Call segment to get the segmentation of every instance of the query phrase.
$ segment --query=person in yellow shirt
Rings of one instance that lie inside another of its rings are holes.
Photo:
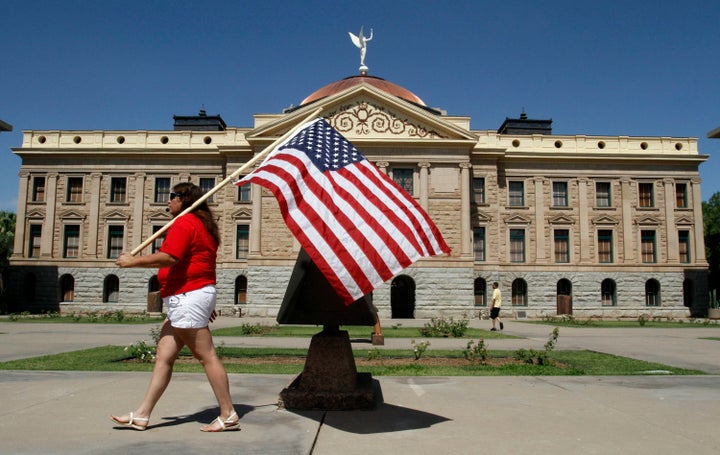
[[[493,291],[491,304],[491,308],[490,317],[492,321],[492,327],[491,331],[496,331],[496,323],[499,323],[500,330],[504,330],[504,326],[499,316],[500,310],[502,303],[502,296],[497,281],[492,284]]]

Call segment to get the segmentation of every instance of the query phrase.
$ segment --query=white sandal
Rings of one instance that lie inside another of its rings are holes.
[[[233,417],[234,418],[238,417],[235,410],[228,418],[224,420],[219,415],[215,420],[220,424],[220,429],[208,429],[215,421],[211,422],[211,424],[201,427],[201,431],[206,432],[219,432],[231,430],[239,430],[239,418],[233,421]]]
[[[146,430],[147,426],[148,426],[149,418],[145,418],[135,417],[133,412],[129,412],[129,417],[130,415],[129,421],[125,422],[121,421],[115,416],[110,416],[113,421],[123,426],[127,426],[132,428],[138,431],[142,431]],[[143,426],[135,424],[135,422],[145,422],[145,425]]]

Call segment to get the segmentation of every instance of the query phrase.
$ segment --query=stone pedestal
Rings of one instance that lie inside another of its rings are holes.
[[[331,410],[373,409],[376,401],[375,385],[370,373],[357,373],[348,332],[327,328],[321,332],[313,336],[311,342],[303,371],[290,385],[280,392],[279,406],[289,409],[308,410],[312,409]]]

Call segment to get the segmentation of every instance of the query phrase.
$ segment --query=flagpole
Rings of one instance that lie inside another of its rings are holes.
[[[294,127],[272,143],[227,177],[213,188],[205,193],[195,202],[171,220],[147,239],[141,244],[130,252],[131,256],[135,256],[167,231],[177,218],[190,212],[209,198],[227,184],[234,180],[249,168],[262,159],[268,154],[277,146],[293,135],[305,124],[318,116],[324,107],[319,107]]]

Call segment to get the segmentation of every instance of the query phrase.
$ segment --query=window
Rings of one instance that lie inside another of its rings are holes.
[[[105,279],[103,284],[103,303],[117,303],[119,295],[119,280],[117,276],[113,275],[108,275]]]
[[[156,253],[156,252],[160,251],[160,248],[166,236],[167,231],[161,235],[154,240],[152,246],[152,253]],[[162,226],[158,226],[156,225],[152,227],[152,229],[153,234],[154,234],[162,228]]]
[[[60,289],[61,301],[66,302],[72,302],[74,299],[74,276],[67,274],[60,277]]]
[[[649,208],[654,207],[653,183],[639,183],[638,186],[639,202],[639,206],[643,208]]]
[[[80,225],[66,225],[64,228],[63,251],[63,258],[75,258],[79,257],[79,245]]]
[[[45,202],[45,177],[34,177],[32,187],[32,202]]]
[[[249,225],[237,225],[236,241],[237,245],[236,255],[236,259],[247,259],[249,251]]]
[[[110,202],[113,203],[125,203],[127,200],[127,179],[124,177],[111,177]]]
[[[82,202],[83,182],[83,177],[68,177],[67,183],[67,187],[66,202],[71,202],[75,203]]]
[[[209,192],[211,190],[215,187],[215,179],[213,178],[200,178],[199,181],[199,186],[202,192],[205,193]],[[208,204],[214,202],[214,195],[207,199]]]
[[[164,203],[168,202],[169,198],[170,188],[170,178],[164,177],[155,177],[154,200],[155,203]]]
[[[641,233],[641,258],[643,263],[656,263],[656,232],[653,230],[642,230]]]
[[[472,180],[473,202],[476,204],[485,204],[485,178],[473,178]]]
[[[243,202],[247,202],[251,201],[251,189],[252,185],[248,183],[248,184],[243,185],[238,187],[238,201]],[[244,177],[244,174],[243,176],[239,176],[239,180],[240,179]]]
[[[485,227],[479,227],[473,229],[473,239],[474,261],[485,261],[485,253],[486,249],[485,236]]]
[[[247,304],[247,277],[242,275],[236,278],[235,283],[235,304]]]
[[[393,168],[393,181],[397,184],[409,194],[414,196],[413,170],[405,168]]]
[[[616,286],[615,282],[611,279],[604,279],[601,284],[601,306],[616,306]]]
[[[612,230],[598,230],[598,261],[601,263],[613,263],[613,234]]]
[[[596,207],[611,207],[611,184],[608,182],[596,182]]]
[[[520,181],[509,181],[509,206],[524,206],[524,182]]]
[[[676,208],[688,208],[687,191],[687,184],[683,183],[677,183],[675,187],[676,191]]]
[[[512,289],[511,302],[512,306],[527,306],[527,283],[522,279],[518,278],[513,281],[512,285]]]
[[[568,207],[568,186],[567,182],[552,182],[553,192],[553,207]]]
[[[554,240],[555,258],[555,262],[560,263],[565,263],[570,262],[569,241],[569,230],[565,229],[556,229],[554,232]]]
[[[474,294],[475,306],[486,306],[486,299],[487,289],[486,280],[482,278],[476,278],[474,282]]]
[[[645,287],[645,300],[646,306],[660,306],[660,284],[656,279],[651,279],[646,282]]]
[[[686,230],[682,230],[678,232],[679,248],[679,261],[682,263],[691,263],[690,246],[690,232]]]
[[[510,262],[525,262],[525,233],[524,229],[510,229]]]
[[[107,258],[118,258],[123,250],[124,226],[114,225],[110,225],[108,228],[108,237]]]
[[[41,239],[42,225],[30,225],[29,240],[28,257],[39,257],[41,248]]]

